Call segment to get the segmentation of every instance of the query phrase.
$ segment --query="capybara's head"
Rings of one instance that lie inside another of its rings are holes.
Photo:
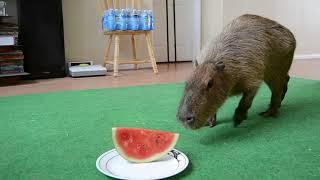
[[[191,76],[186,82],[184,92],[180,102],[179,108],[177,114],[177,119],[182,123],[184,127],[192,129],[198,129],[206,125],[206,123],[209,117],[214,114],[223,103],[228,96],[226,80],[225,65],[222,61],[218,62],[206,62],[196,67]]]

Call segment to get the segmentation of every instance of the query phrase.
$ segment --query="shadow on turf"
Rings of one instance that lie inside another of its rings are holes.
[[[248,120],[245,120],[239,127],[235,128],[231,127],[232,120],[232,116],[225,119],[218,120],[217,126],[211,129],[216,132],[201,138],[200,143],[204,145],[221,144],[228,142],[236,141],[236,140],[241,138],[241,137],[249,135],[254,135],[256,131],[257,133],[261,133],[266,124],[271,124],[271,126],[277,126],[282,119],[283,118],[295,114],[303,113],[306,114],[306,113],[310,116],[312,112],[308,113],[308,106],[316,107],[320,107],[320,100],[314,99],[306,99],[302,97],[300,98],[285,104],[281,107],[280,112],[277,118],[264,118],[256,114],[252,114],[255,112],[249,112],[248,116]],[[219,126],[227,123],[231,126],[225,127],[221,132]],[[263,106],[259,107],[256,108],[263,110]],[[302,123],[308,123],[304,119]],[[228,128],[231,130],[224,130]],[[317,118],[319,117],[314,117]]]

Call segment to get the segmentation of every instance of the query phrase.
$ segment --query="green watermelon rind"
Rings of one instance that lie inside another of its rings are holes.
[[[166,155],[169,152],[173,149],[177,142],[179,138],[179,134],[175,133],[172,134],[174,134],[174,138],[170,146],[165,150],[160,153],[155,154],[152,156],[148,158],[144,159],[135,159],[137,158],[127,156],[122,150],[118,144],[115,135],[116,137],[116,132],[117,128],[112,128],[112,137],[114,145],[117,151],[120,155],[122,157],[128,161],[130,162],[137,163],[146,163],[156,161],[160,159]]]

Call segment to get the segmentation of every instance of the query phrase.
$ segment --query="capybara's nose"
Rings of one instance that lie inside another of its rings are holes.
[[[179,116],[178,119],[182,122],[186,124],[191,125],[194,121],[194,115],[191,113],[186,113],[184,114]]]
[[[187,116],[185,120],[186,123],[188,124],[192,124],[194,121],[194,116],[190,115],[191,116]]]

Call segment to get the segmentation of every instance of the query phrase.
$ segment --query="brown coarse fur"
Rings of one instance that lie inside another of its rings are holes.
[[[209,43],[202,51],[197,63],[198,65],[187,82],[184,91],[177,114],[177,118],[187,127],[195,129],[205,126],[207,121],[215,114],[229,96],[238,95],[243,95],[234,115],[234,126],[239,125],[243,120],[247,118],[247,112],[258,89],[263,81],[267,84],[272,93],[271,102],[267,111],[260,114],[266,117],[276,116],[279,108],[287,90],[287,84],[289,80],[288,72],[291,66],[296,45],[295,37],[287,28],[272,20],[255,15],[246,14],[239,17],[234,20],[224,28],[223,32],[214,40]]]

